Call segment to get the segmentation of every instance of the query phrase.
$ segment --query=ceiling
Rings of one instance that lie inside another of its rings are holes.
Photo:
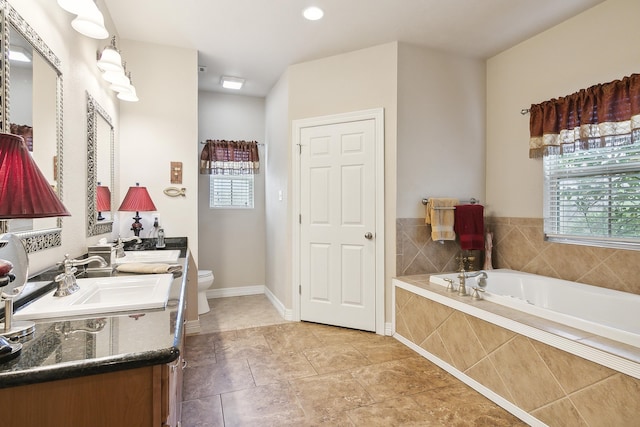
[[[198,73],[200,90],[227,91],[218,84],[222,75],[246,78],[245,88],[231,93],[264,97],[289,65],[394,41],[400,41],[479,58],[488,58],[599,3],[604,0],[272,0],[104,0],[120,38],[198,50],[198,65],[206,67],[206,71]],[[326,14],[321,21],[307,21],[302,16],[302,8],[313,4],[322,8]]]

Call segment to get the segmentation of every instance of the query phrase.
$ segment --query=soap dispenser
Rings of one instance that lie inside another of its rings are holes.
[[[156,248],[160,249],[165,248],[165,233],[163,228],[160,228],[158,231],[158,235],[156,243]]]

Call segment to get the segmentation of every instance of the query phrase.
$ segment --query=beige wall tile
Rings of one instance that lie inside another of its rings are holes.
[[[515,333],[478,318],[471,316],[467,316],[467,320],[478,338],[486,353],[490,353],[516,335]]]
[[[439,333],[443,338],[444,344],[452,358],[454,366],[461,371],[465,371],[469,367],[487,355],[476,335],[472,329],[463,313],[455,311],[442,325],[439,329]]]
[[[527,338],[518,336],[501,347],[489,356],[491,360],[510,392],[518,406],[528,411],[538,408],[565,396],[558,383],[542,360],[538,355]]]
[[[530,341],[547,366],[563,388],[567,395],[588,386],[615,374],[615,371],[595,363],[539,342],[532,340]]]
[[[637,426],[640,419],[640,380],[621,374],[617,374],[589,387],[584,389],[570,396],[572,401],[589,426]]]
[[[564,398],[531,412],[531,414],[541,421],[550,426],[577,427],[590,427],[581,416],[569,398]]]

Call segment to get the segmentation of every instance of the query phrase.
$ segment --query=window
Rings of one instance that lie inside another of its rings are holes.
[[[210,175],[210,193],[209,202],[210,208],[237,208],[252,209],[254,206],[254,175]]]
[[[544,227],[546,236],[550,240],[604,246],[640,249],[640,140],[630,145],[617,145],[552,155],[544,157],[545,201]]]

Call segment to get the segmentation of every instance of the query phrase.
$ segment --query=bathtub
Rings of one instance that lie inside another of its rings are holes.
[[[482,297],[486,300],[575,328],[590,333],[640,348],[640,295],[634,294],[558,279],[506,269],[498,269],[486,271],[488,276]],[[457,273],[430,276],[431,283],[446,286],[447,282],[443,279],[451,279],[458,283]],[[474,286],[479,286],[478,277],[466,279],[466,286],[469,293]]]
[[[640,389],[640,296],[612,290],[510,270],[489,270],[481,300],[447,291],[445,278],[458,282],[457,273],[447,274],[405,276],[392,279],[392,336],[531,426],[582,425],[637,425],[637,415],[640,410],[640,396],[634,391]],[[480,284],[477,277],[467,279],[468,292]]]

